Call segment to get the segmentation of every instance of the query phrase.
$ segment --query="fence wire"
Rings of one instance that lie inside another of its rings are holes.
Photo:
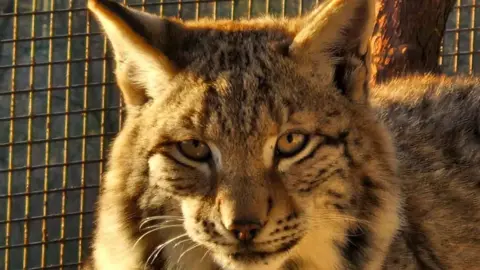
[[[480,70],[480,20],[476,20],[480,15],[480,2],[477,0],[457,0],[454,8],[449,17],[444,35],[443,44],[441,48],[441,56],[439,61],[444,73],[451,75],[459,73],[464,74],[478,74]]]
[[[122,101],[114,83],[112,72],[112,60],[108,44],[99,27],[86,10],[86,0],[0,0],[0,254],[0,260],[3,264],[3,269],[59,269],[78,268],[80,262],[88,252],[88,243],[91,236],[94,207],[110,141],[122,125]],[[310,9],[316,0],[197,0],[135,0],[122,2],[149,12],[193,20],[205,17],[235,19],[242,17],[252,18],[266,13],[284,16],[298,16]],[[455,8],[450,16],[439,62],[446,74],[462,73],[473,74],[480,70],[479,50],[480,26],[476,19],[480,10],[475,0],[463,1],[458,0]]]

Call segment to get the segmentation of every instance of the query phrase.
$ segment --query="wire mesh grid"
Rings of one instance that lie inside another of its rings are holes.
[[[476,20],[477,17],[480,18],[480,1],[476,0],[456,0],[455,6],[448,19],[441,50],[441,55],[439,62],[445,74],[478,74],[480,70],[480,20]]]
[[[0,223],[0,260],[3,264],[3,269],[55,269],[78,268],[80,262],[88,252],[88,244],[92,230],[93,212],[109,143],[122,124],[122,101],[114,83],[111,54],[107,43],[98,26],[86,10],[86,0],[0,0]],[[204,17],[235,19],[241,17],[255,17],[266,13],[284,16],[296,16],[308,10],[315,4],[317,0],[179,0],[134,0],[122,2],[164,16],[173,16],[185,19],[198,19]],[[480,52],[478,44],[480,26],[475,19],[479,15],[476,0],[459,1],[449,18],[440,63],[446,73],[476,73],[480,68]]]

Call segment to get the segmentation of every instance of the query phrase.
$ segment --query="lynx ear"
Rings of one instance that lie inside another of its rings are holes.
[[[368,83],[370,74],[370,50],[369,41],[372,34],[375,22],[375,0],[328,0],[304,18],[303,26],[295,37],[289,49],[289,54],[311,73],[319,72],[325,74],[325,70],[317,70],[327,64],[334,70],[329,71],[333,79],[340,91],[353,101],[358,102],[365,102],[368,95]]]
[[[127,105],[140,105],[144,103],[150,98],[154,98],[161,89],[163,85],[177,73],[178,67],[172,60],[174,51],[181,39],[182,33],[182,26],[178,23],[143,12],[137,11],[108,0],[89,0],[88,5],[89,10],[96,16],[112,45],[116,61],[116,78]]]

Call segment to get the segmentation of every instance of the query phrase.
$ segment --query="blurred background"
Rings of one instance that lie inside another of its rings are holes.
[[[122,124],[122,101],[114,83],[110,49],[98,26],[86,10],[86,0],[0,0],[0,269],[57,269],[78,268],[80,261],[87,255],[92,226],[93,211],[110,142]],[[480,13],[475,0],[423,0],[379,0],[379,17],[374,41],[376,50],[377,81],[386,80],[392,76],[420,72],[442,73],[447,75],[480,73],[480,20],[476,20]],[[206,17],[217,19],[253,18],[267,13],[278,16],[298,16],[312,8],[317,2],[313,0],[199,0],[134,0],[122,2],[141,9],[166,16],[180,17],[186,20],[194,20]]]

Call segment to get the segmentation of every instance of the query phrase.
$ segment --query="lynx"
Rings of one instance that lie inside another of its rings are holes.
[[[89,0],[89,8],[101,24],[112,45],[116,61],[116,77],[127,107],[126,120],[113,145],[99,200],[91,256],[83,269],[111,270],[132,269],[223,269],[227,270],[350,269],[480,269],[480,81],[476,79],[423,76],[401,79],[370,89],[370,38],[375,20],[374,0],[327,0],[305,16],[291,19],[267,17],[253,20],[187,22],[154,16],[108,0]]]

